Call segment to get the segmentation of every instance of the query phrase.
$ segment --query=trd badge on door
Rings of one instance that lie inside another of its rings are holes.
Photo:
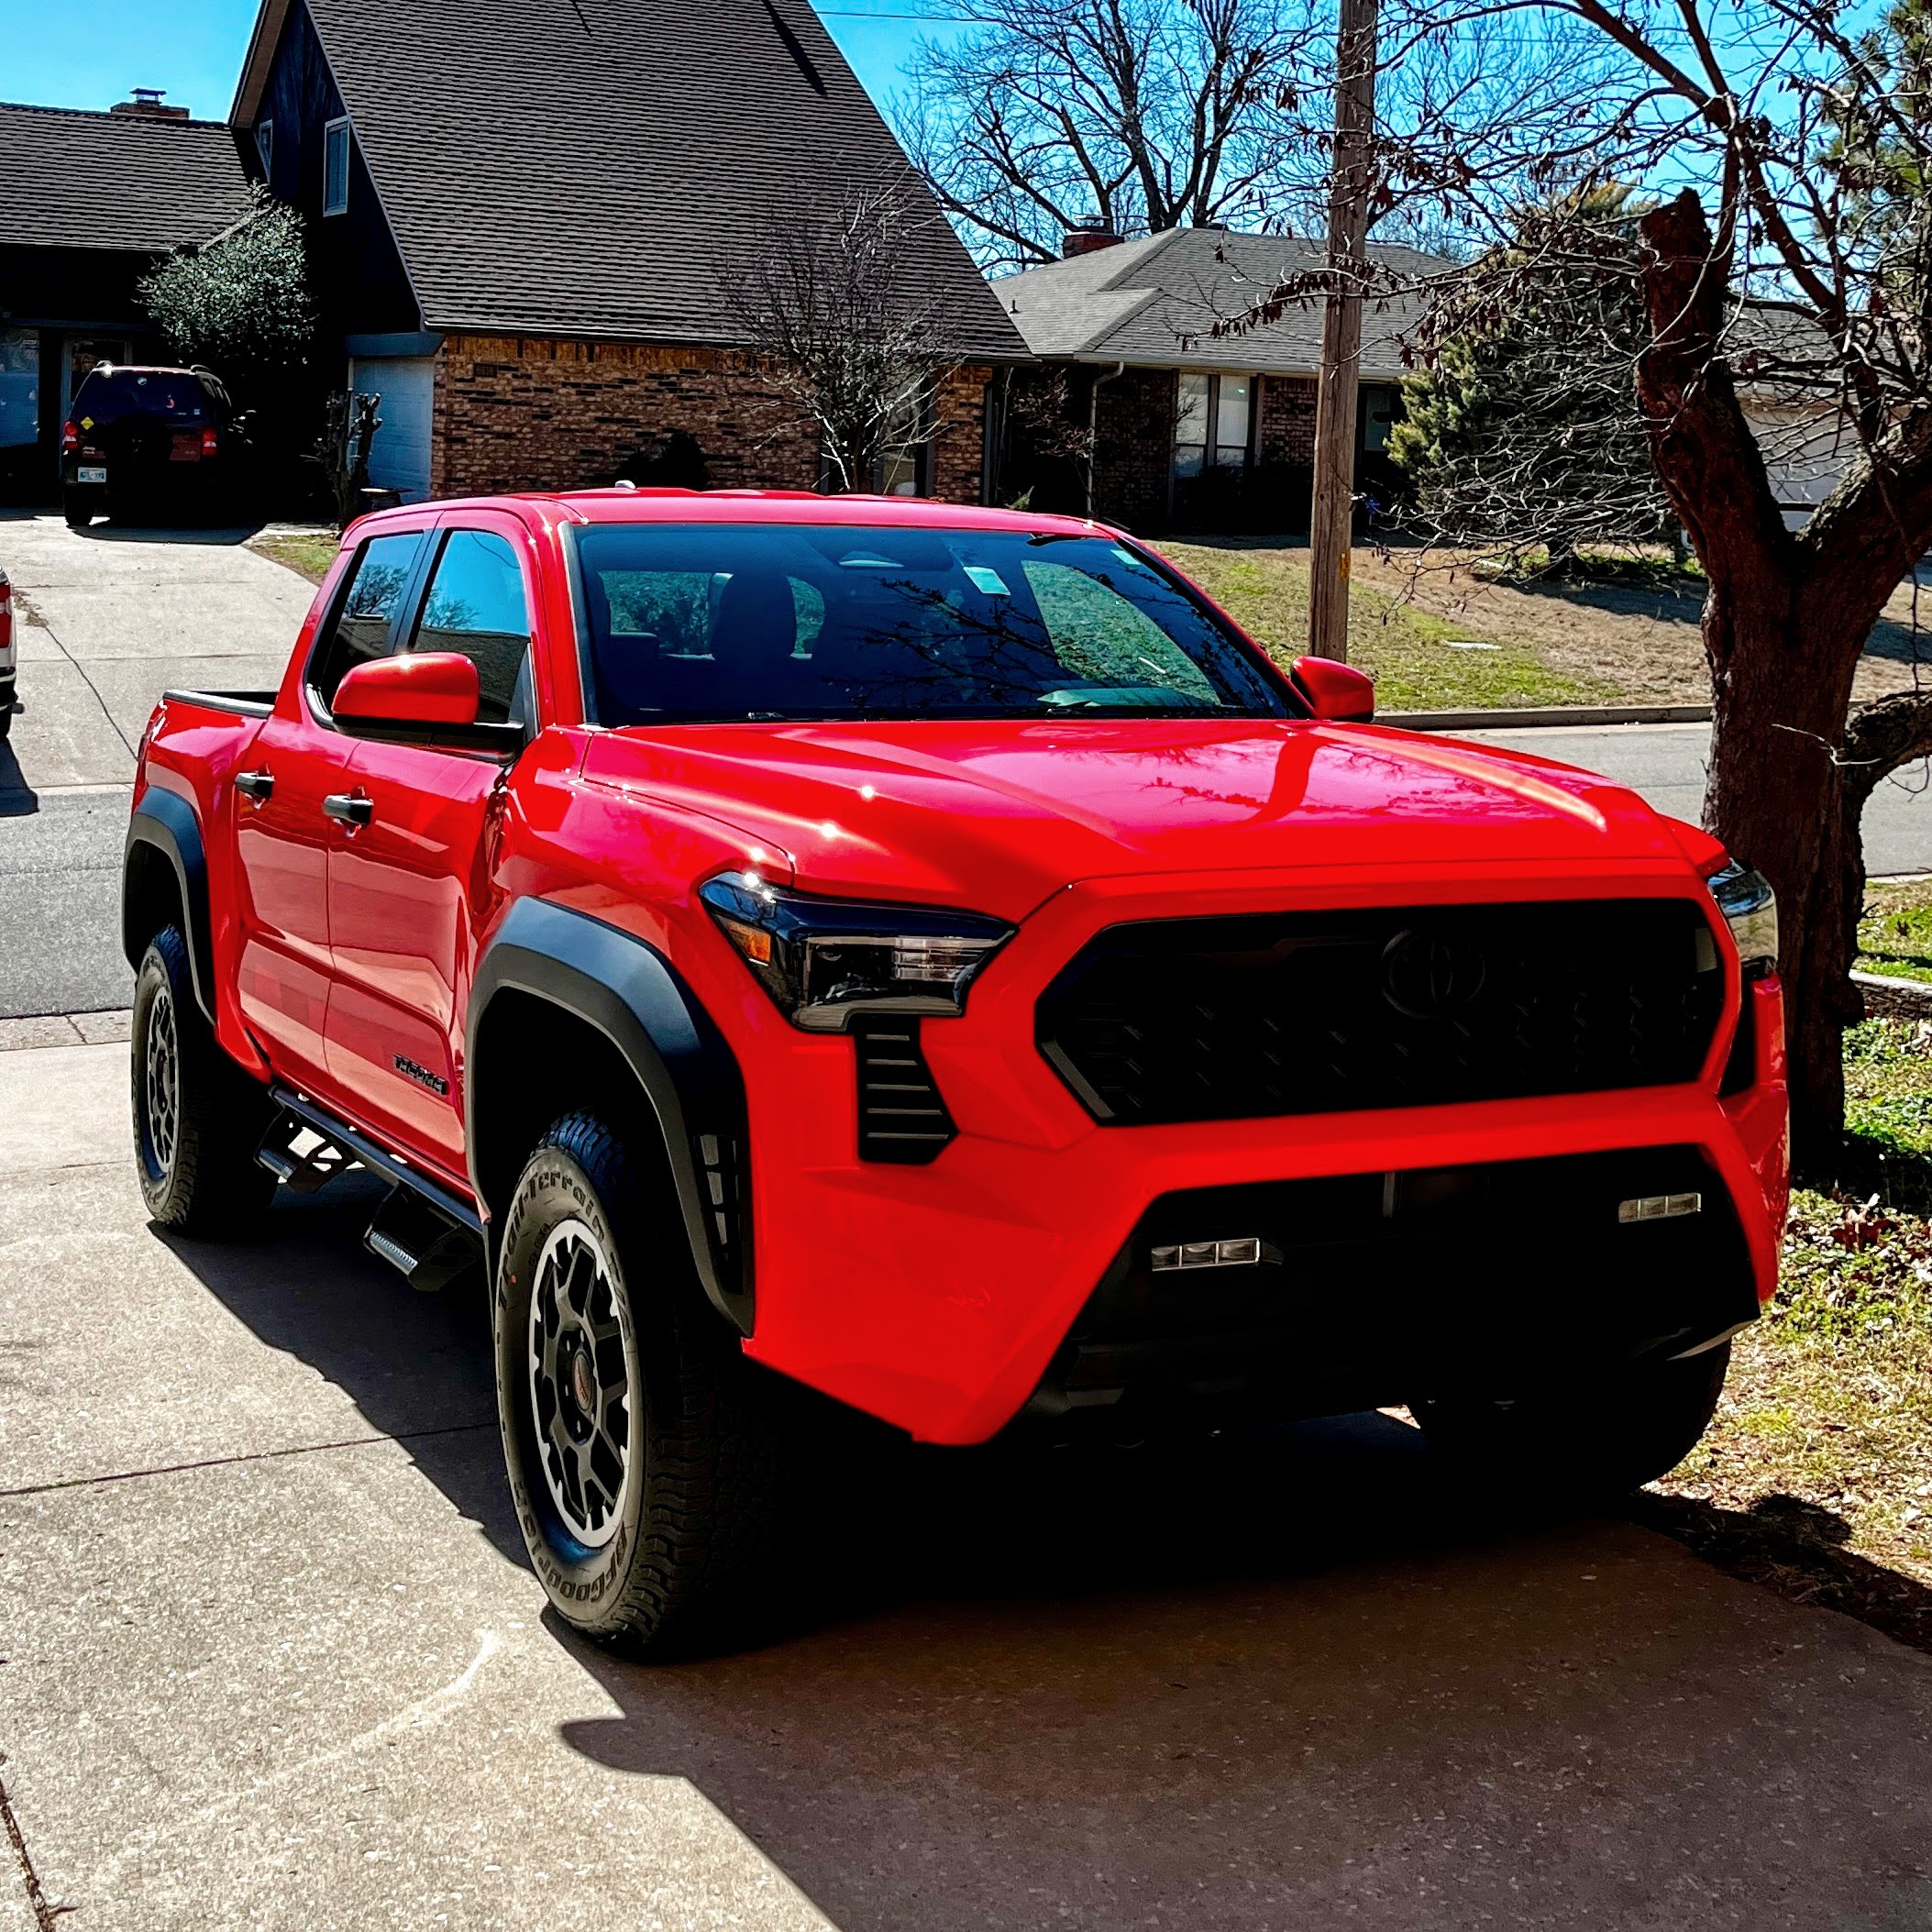
[[[398,1073],[440,1096],[447,1096],[449,1082],[401,1054],[393,1055],[393,1065]]]

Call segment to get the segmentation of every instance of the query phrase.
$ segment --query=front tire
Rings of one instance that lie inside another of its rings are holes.
[[[779,1511],[780,1425],[767,1390],[698,1286],[668,1180],[635,1160],[622,1139],[597,1117],[579,1112],[556,1122],[527,1162],[507,1211],[493,1297],[500,1419],[513,1499],[534,1569],[559,1616],[584,1635],[635,1655],[716,1640],[745,1602],[747,1587],[772,1556]]]
[[[142,960],[136,986],[131,1031],[131,1102],[138,1177],[149,1213],[155,1221],[183,1233],[204,1234],[231,1231],[252,1220],[268,1205],[276,1182],[254,1159],[269,1112],[265,1093],[221,1049],[195,999],[186,940],[178,927],[170,926],[154,937]]]
[[[1540,1390],[1513,1401],[1452,1394],[1411,1402],[1411,1412],[1433,1448],[1485,1480],[1529,1492],[1616,1495],[1661,1477],[1684,1459],[1700,1440],[1717,1410],[1729,1362],[1728,1341],[1687,1358],[1643,1364],[1566,1387]]]

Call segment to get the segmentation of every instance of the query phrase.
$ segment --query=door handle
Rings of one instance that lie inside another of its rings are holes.
[[[326,795],[322,801],[322,809],[326,816],[343,823],[352,830],[368,826],[372,820],[372,802],[368,797],[350,794]]]
[[[235,779],[236,789],[258,804],[265,802],[271,797],[274,785],[273,774],[266,768],[240,773]]]

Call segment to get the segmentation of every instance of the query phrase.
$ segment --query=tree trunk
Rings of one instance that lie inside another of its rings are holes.
[[[1740,861],[1764,873],[1778,895],[1787,1021],[1794,1158],[1814,1171],[1829,1171],[1839,1148],[1843,1119],[1842,1028],[1862,1017],[1861,1003],[1849,978],[1864,882],[1856,800],[1847,799],[1838,756],[1857,645],[1849,656],[1817,648],[1825,640],[1794,635],[1791,598],[1761,581],[1746,587],[1714,580],[1703,617],[1706,651],[1724,672],[1714,679],[1714,732],[1704,815],[1706,824]]]

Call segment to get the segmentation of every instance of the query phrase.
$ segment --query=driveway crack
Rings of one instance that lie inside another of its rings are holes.
[[[0,1816],[14,1851],[39,1932],[51,1932],[61,1908],[50,1905],[46,1897],[26,1846],[25,1840],[4,1782],[0,1779]],[[4,1754],[0,1754],[0,1763],[5,1761]]]
[[[497,1420],[492,1419],[393,1433],[378,1434],[187,1462],[0,1489],[0,1500],[15,1498],[152,1477],[395,1442],[399,1443],[497,1428]]]
[[[106,722],[123,745],[131,763],[138,763],[137,750],[115,718],[103,695],[83,664],[70,652],[37,605],[26,594],[17,592],[17,601],[22,608],[26,623],[43,631],[53,643],[62,657],[75,670],[95,699]]]

